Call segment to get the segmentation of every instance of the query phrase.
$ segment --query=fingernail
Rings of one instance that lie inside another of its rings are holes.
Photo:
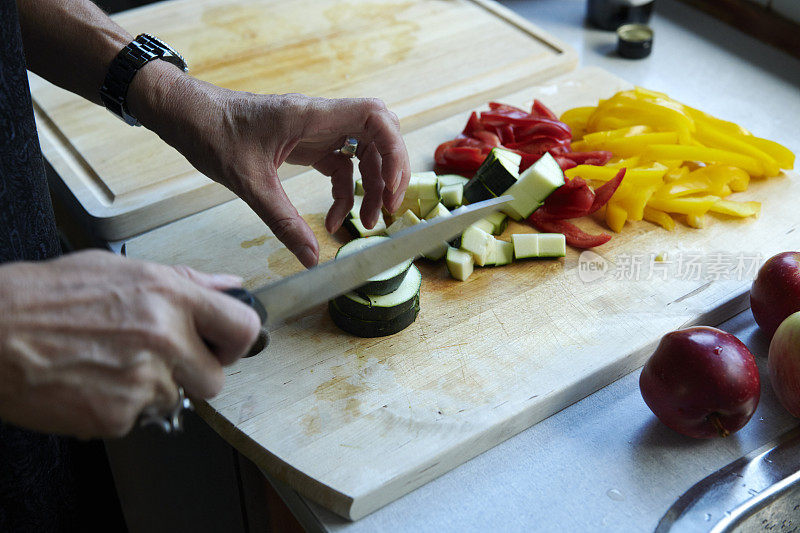
[[[237,286],[241,286],[244,281],[242,277],[236,275],[224,273],[216,273],[211,275],[214,283],[220,285]]]
[[[304,246],[299,250],[298,257],[302,264],[308,268],[313,266],[317,264],[318,260],[317,255],[309,246]]]
[[[391,190],[392,194],[396,193],[402,181],[402,173],[396,175],[391,186]]]

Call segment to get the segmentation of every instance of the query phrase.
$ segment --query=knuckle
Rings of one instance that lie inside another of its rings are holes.
[[[387,107],[385,103],[382,99],[376,98],[365,98],[364,105],[368,113],[382,113],[387,111]]]
[[[291,217],[271,217],[266,220],[266,222],[277,238],[281,240],[295,229],[295,220]]]

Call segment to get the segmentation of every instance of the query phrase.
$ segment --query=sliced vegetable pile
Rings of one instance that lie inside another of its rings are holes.
[[[460,136],[439,146],[434,153],[437,169],[459,174],[413,173],[403,201],[390,226],[382,215],[373,229],[366,229],[358,217],[364,190],[360,182],[356,182],[355,203],[344,225],[357,239],[341,248],[341,254],[435,217],[450,216],[450,208],[508,194],[514,199],[499,212],[469,227],[454,242],[437,244],[422,255],[431,261],[445,260],[451,276],[466,281],[476,266],[507,265],[515,259],[564,257],[567,245],[588,249],[608,242],[610,234],[589,235],[569,221],[592,214],[605,207],[605,220],[612,230],[620,232],[626,221],[648,220],[670,230],[675,226],[674,215],[681,215],[689,226],[702,227],[708,211],[739,217],[756,216],[760,210],[760,202],[728,200],[727,196],[747,189],[751,178],[770,177],[794,166],[794,154],[777,143],[751,135],[747,130],[682,104],[661,93],[639,88],[620,92],[592,107],[580,107],[565,112],[560,120],[537,99],[530,112],[493,101],[487,111],[472,114]],[[419,311],[420,275],[410,261],[377,277],[359,290],[331,301],[329,308],[336,325],[359,336],[378,336],[396,333],[413,322]],[[514,233],[508,241],[495,238],[506,230],[507,216],[518,221],[525,220],[541,233]]]
[[[726,199],[732,193],[747,190],[751,178],[761,178],[779,175],[781,169],[791,169],[794,165],[794,155],[786,148],[772,141],[756,137],[736,124],[721,120],[671,99],[667,95],[637,87],[632,90],[622,91],[592,107],[579,107],[566,112],[560,117],[573,132],[572,149],[611,151],[616,159],[605,167],[582,164],[566,170],[567,177],[605,182],[615,177],[619,169],[627,168],[626,178],[608,204],[605,214],[607,225],[616,232],[621,231],[626,221],[647,220],[670,230],[675,227],[674,215],[679,215],[692,227],[704,227],[706,214],[710,212],[739,217],[758,216],[761,203],[752,201],[743,202]]]
[[[561,121],[545,106],[535,99],[530,112],[503,103],[489,102],[489,111],[472,113],[462,133],[455,139],[442,144],[434,151],[437,170],[457,173],[470,176],[477,171],[493,148],[502,147],[521,156],[519,170],[523,172],[546,153],[551,153],[563,170],[580,164],[603,165],[611,159],[611,152],[605,151],[573,152],[571,146],[572,134],[568,125]]]

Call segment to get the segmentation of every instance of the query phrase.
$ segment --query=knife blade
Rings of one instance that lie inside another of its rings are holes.
[[[248,304],[258,312],[264,326],[274,326],[313,307],[350,291],[366,283],[368,279],[422,253],[439,242],[447,241],[460,233],[470,225],[494,212],[514,198],[509,195],[476,203],[454,210],[451,217],[438,217],[399,232],[390,238],[362,250],[327,262],[254,290],[235,289],[224,292]]]

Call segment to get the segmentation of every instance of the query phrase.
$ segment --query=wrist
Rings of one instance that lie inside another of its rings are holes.
[[[175,100],[174,93],[178,90],[178,86],[187,84],[191,77],[173,65],[162,60],[153,60],[139,70],[131,82],[127,94],[127,106],[133,116],[137,118],[142,125],[156,132],[163,120],[174,114]]]

